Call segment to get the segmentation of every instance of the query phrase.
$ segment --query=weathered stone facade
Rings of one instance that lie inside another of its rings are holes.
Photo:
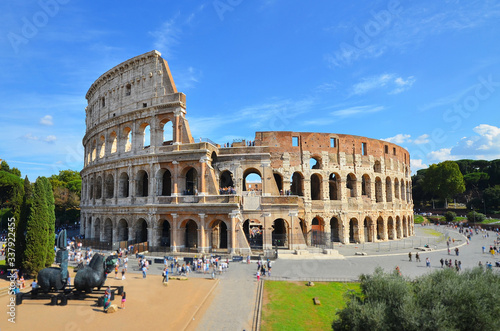
[[[85,151],[85,163],[82,171],[81,232],[86,237],[108,242],[128,241],[147,242],[152,246],[169,246],[173,252],[189,248],[201,252],[222,249],[232,253],[247,253],[252,249],[269,249],[275,246],[292,249],[302,249],[310,245],[328,245],[331,241],[348,242],[385,241],[413,235],[413,206],[411,197],[410,156],[406,150],[392,143],[363,137],[339,134],[287,132],[257,132],[253,142],[236,142],[224,147],[209,141],[193,141],[186,117],[186,96],[177,91],[167,63],[156,50],[125,61],[107,72],[94,82],[87,93],[86,124],[87,128],[83,143]],[[250,173],[261,178],[261,185],[248,185],[245,180]],[[248,191],[249,186],[257,189]]]

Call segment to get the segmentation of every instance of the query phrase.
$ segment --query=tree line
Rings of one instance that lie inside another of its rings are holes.
[[[79,192],[81,188],[81,181],[78,172],[67,170],[61,171],[59,175],[54,175],[49,178],[39,176],[34,183],[30,182],[27,175],[23,181],[20,171],[16,168],[11,168],[4,160],[0,165],[0,215],[3,225],[10,218],[15,218],[15,246],[16,256],[15,267],[35,276],[39,270],[49,266],[54,262],[55,254],[54,246],[55,242],[55,230],[57,213],[64,221],[64,216],[68,216],[68,210],[76,209],[79,204]],[[79,208],[78,213],[70,214],[73,221],[79,221]]]
[[[466,205],[468,209],[473,209],[489,213],[493,213],[500,208],[500,160],[494,160],[490,161],[482,160],[473,160],[466,159],[454,161],[446,161],[429,166],[429,168],[418,170],[416,175],[412,176],[412,187],[413,201],[416,208],[425,208],[433,203],[437,203],[445,207],[450,200],[454,199],[458,202]]]

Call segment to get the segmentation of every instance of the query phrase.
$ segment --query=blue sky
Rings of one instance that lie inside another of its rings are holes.
[[[447,159],[475,158],[500,159],[500,41],[500,1],[336,1],[248,0],[104,2],[70,0],[6,1],[1,2],[0,39],[0,156],[34,180],[38,175],[49,176],[63,169],[81,170],[83,163],[82,139],[85,131],[85,94],[92,83],[105,71],[134,56],[157,49],[168,62],[178,89],[187,95],[187,115],[194,138],[205,137],[222,144],[238,137],[253,140],[255,131],[283,130],[344,133],[388,140],[407,148],[411,154],[413,171]]]

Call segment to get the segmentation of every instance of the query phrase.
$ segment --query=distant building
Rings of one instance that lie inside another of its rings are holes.
[[[100,76],[91,86],[86,95],[86,133],[83,139],[85,161],[82,172],[81,219],[81,232],[85,237],[111,243],[148,242],[150,246],[163,246],[175,251],[192,251],[205,252],[225,250],[231,253],[247,253],[251,250],[264,250],[274,248],[303,249],[310,245],[329,246],[331,242],[354,243],[394,240],[414,235],[410,172],[410,156],[407,150],[392,143],[363,137],[332,133],[286,132],[256,132],[254,141],[219,145],[207,139],[193,139],[186,116],[186,96],[177,90],[167,63],[158,51],[151,51],[121,63]],[[248,175],[260,176],[261,183],[246,182]]]

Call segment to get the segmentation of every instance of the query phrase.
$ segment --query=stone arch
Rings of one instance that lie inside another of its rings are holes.
[[[156,175],[157,189],[158,190],[157,195],[160,196],[171,196],[172,188],[172,177],[171,173],[168,169],[164,168],[160,168],[162,169],[159,169]]]
[[[128,241],[129,237],[129,226],[127,220],[122,218],[122,219],[119,220],[117,226],[117,240],[120,241]]]
[[[139,197],[147,197],[149,194],[149,178],[148,173],[144,170],[139,170],[136,176],[136,196]]]
[[[403,216],[402,219],[402,236],[404,237],[408,237],[408,228],[406,216]]]
[[[198,174],[197,170],[193,167],[186,167],[183,172],[185,173],[184,178],[185,176],[185,187],[184,194],[187,195],[196,195],[198,192]]]
[[[282,247],[288,247],[288,225],[287,221],[281,218],[277,219],[274,219],[272,227],[273,228],[272,233],[272,240],[273,246]]]
[[[95,160],[97,156],[97,141],[94,139],[92,143],[92,161],[96,161]]]
[[[380,177],[376,177],[375,180],[375,195],[376,201],[377,203],[382,202],[383,202],[383,191],[382,182]]]
[[[387,176],[386,181],[386,202],[392,202],[392,182],[389,176],[388,178]]]
[[[224,170],[220,175],[219,180],[219,187],[222,189],[227,189],[234,186],[232,173],[228,170]]]
[[[316,155],[313,155],[309,160],[310,169],[321,169],[321,157]]]
[[[105,156],[105,152],[106,142],[104,135],[101,135],[99,139],[99,158],[103,158]]]
[[[228,247],[228,227],[226,223],[224,221],[220,220],[215,220],[210,224],[211,232],[211,248],[218,249],[227,249]]]
[[[340,242],[341,224],[337,217],[332,217],[330,220],[330,225],[331,241],[334,242]]]
[[[119,196],[120,198],[124,198],[129,197],[129,177],[127,173],[126,172],[122,172],[119,177]]]
[[[340,179],[340,175],[336,173],[332,173],[329,177],[329,194],[330,200],[340,200],[341,198],[341,194],[340,190],[341,186]]]
[[[378,240],[382,240],[386,239],[386,235],[385,235],[387,230],[385,229],[384,222],[383,218],[380,215],[377,219],[377,238]]]
[[[324,233],[324,219],[316,215],[311,222],[311,245],[320,245],[325,244],[323,235]]]
[[[262,189],[262,175],[260,171],[254,168],[247,168],[243,173],[243,186],[242,186],[244,191],[261,191]],[[259,177],[257,180],[257,176]]]
[[[142,146],[140,147],[145,148],[149,148],[151,144],[151,128],[149,123],[145,122],[146,123],[142,123],[139,128],[139,133],[141,136]]]
[[[185,230],[184,237],[185,243],[185,247],[188,248],[197,248],[198,244],[198,227],[199,229],[197,222],[191,219],[188,219],[184,221],[181,225]]]
[[[312,173],[310,180],[311,196],[311,200],[321,200],[322,198],[322,179],[320,174],[314,173],[313,175]]]
[[[98,176],[96,182],[96,199],[101,199],[102,197],[102,177],[100,176]]]
[[[394,197],[395,199],[399,199],[400,197],[400,190],[399,181],[396,177],[394,180]]]
[[[105,184],[105,198],[110,199],[114,197],[114,177],[112,174],[108,174],[106,177]]]
[[[273,175],[277,188],[279,193],[281,194],[285,193],[283,191],[283,177],[280,173],[276,172],[274,172]]]
[[[124,152],[128,152],[131,151],[132,147],[132,129],[129,127],[125,127],[123,130],[122,140],[123,142],[123,148]]]
[[[356,177],[353,173],[349,173],[346,178],[346,182],[347,196],[350,197],[357,197],[357,181]]]
[[[111,219],[110,218],[106,218],[104,222],[103,240],[102,241],[107,243],[112,244],[113,240],[113,223]]]
[[[96,218],[95,222],[94,223],[94,235],[92,239],[100,239],[101,228],[100,219],[101,218]]]
[[[148,226],[147,222],[144,218],[140,218],[135,222],[134,229],[135,239],[136,243],[147,242],[148,240]]]
[[[387,221],[388,239],[390,240],[394,240],[395,238],[395,227],[393,218],[390,216],[389,216]]]
[[[115,131],[112,131],[109,136],[111,143],[110,153],[112,154],[117,152],[117,148],[118,143],[117,139],[118,139],[117,135]]]
[[[360,242],[359,229],[359,221],[355,218],[351,218],[349,221],[349,242],[352,243]]]
[[[368,196],[366,197],[371,198],[371,179],[369,175],[368,174],[364,174],[362,177],[362,195],[364,196]]]
[[[170,247],[171,245],[171,225],[169,221],[165,219],[161,219],[159,223],[160,239],[160,246],[166,247]]]
[[[243,224],[243,229],[246,237],[249,244],[250,248],[255,249],[262,249],[263,245],[263,226],[261,222],[257,220],[253,219],[247,219]]]
[[[303,195],[303,186],[304,178],[301,172],[294,172],[291,177],[291,181],[290,190],[292,195],[304,196]]]
[[[171,119],[163,119],[160,123],[161,132],[162,138],[162,144],[165,145],[172,145],[174,141],[174,132],[173,123],[169,120]]]

